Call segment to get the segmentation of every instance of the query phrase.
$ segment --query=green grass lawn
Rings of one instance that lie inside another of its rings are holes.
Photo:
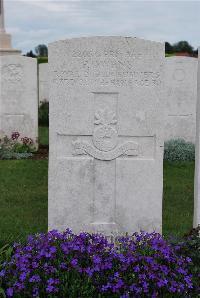
[[[176,234],[177,236],[181,236],[186,233],[192,228],[193,214],[193,205],[194,171],[194,162],[183,162],[175,163],[164,162],[164,182],[163,205],[163,234],[166,235]]]
[[[48,127],[40,126],[39,129],[39,143],[43,145],[48,145],[49,143],[49,131]]]
[[[0,244],[16,240],[20,238],[24,239],[28,234],[45,231],[47,230],[47,188],[48,160],[28,160],[14,161],[0,161],[0,188],[1,192],[0,199]],[[176,163],[164,163],[164,192],[163,215],[163,232],[166,236],[173,234],[180,236],[189,231],[192,226],[193,202],[193,180],[194,162]]]
[[[15,241],[19,238],[23,240],[26,235],[47,230],[47,182],[48,160],[15,160],[7,161],[1,160],[0,163],[0,244]]]

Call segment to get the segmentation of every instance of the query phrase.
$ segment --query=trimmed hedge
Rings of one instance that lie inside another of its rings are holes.
[[[37,57],[38,63],[38,64],[47,63],[48,63],[48,57]]]
[[[193,143],[189,142],[187,142],[183,139],[173,139],[166,142],[165,141],[164,148],[164,160],[169,161],[194,161],[195,159],[195,146]]]
[[[48,102],[45,102],[41,103],[41,104],[39,108],[39,114],[38,112],[39,118],[39,126],[47,126],[48,128],[49,124],[49,104]]]

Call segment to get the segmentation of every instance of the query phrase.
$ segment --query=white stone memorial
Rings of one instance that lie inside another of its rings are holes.
[[[163,153],[163,79],[164,45],[160,43],[126,37],[93,37],[63,40],[50,44],[49,49],[50,84],[50,149],[49,172],[49,229],[64,230],[71,227],[74,232],[84,231],[105,233],[107,235],[126,232],[131,233],[138,230],[155,231],[161,232],[162,222]]]
[[[0,0],[0,56],[9,55],[16,55],[21,53],[21,51],[17,50],[12,48],[11,37],[11,35],[6,33],[5,27],[4,14],[4,0]]]
[[[49,72],[48,67],[48,63],[41,63],[43,64],[39,64],[39,102],[40,104],[45,102],[49,102],[49,92],[48,75]]]
[[[193,224],[194,228],[200,225],[200,47],[198,50],[199,59],[198,57],[198,66],[197,85],[197,101],[196,128],[196,136],[195,155],[195,179],[194,198],[194,217]]]
[[[197,59],[189,57],[170,57],[165,59],[165,71],[166,101],[166,105],[165,109],[166,111],[165,132],[164,136],[166,141],[172,139],[182,138],[186,140],[195,143],[196,125],[196,109],[197,87]]]
[[[4,132],[6,135],[10,136],[12,132],[18,131],[22,137],[26,136],[32,138],[35,143],[37,142],[38,134],[38,98],[37,75],[37,60],[32,58],[16,55],[18,56],[4,56],[0,57],[0,130]]]

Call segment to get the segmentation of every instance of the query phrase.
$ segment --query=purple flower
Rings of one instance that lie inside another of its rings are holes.
[[[78,262],[78,260],[76,259],[72,259],[71,264],[73,267],[77,266]]]
[[[170,292],[175,293],[176,291],[176,287],[172,286],[170,286],[169,289]]]
[[[55,254],[57,250],[55,246],[53,246],[49,248],[51,254],[52,253],[53,254],[54,252]]]
[[[60,268],[64,270],[66,270],[68,267],[66,263],[62,262],[60,265]]]
[[[26,272],[23,272],[21,275],[20,273],[19,280],[23,282],[24,281],[26,280],[26,276],[27,276]]]
[[[7,296],[9,297],[13,297],[14,292],[13,289],[14,288],[8,288],[6,291]]]
[[[162,280],[162,279],[158,281],[157,284],[159,288],[163,287],[163,286],[167,285],[168,282],[167,279]]]
[[[39,267],[39,264],[38,263],[34,261],[33,263],[32,261],[32,267],[35,269]]]
[[[192,281],[190,276],[185,276],[184,279],[185,283],[186,282],[189,289],[193,288],[193,286]]]
[[[20,135],[19,132],[13,132],[11,135],[12,140],[17,140],[18,139]]]
[[[34,287],[32,292],[32,296],[35,297],[39,297],[39,289],[40,288]]]
[[[111,288],[111,284],[110,283],[106,283],[108,284],[102,286],[101,288],[102,292],[106,292],[107,290]]]
[[[33,275],[29,280],[30,283],[36,283],[41,281],[41,279],[39,275]]]
[[[46,292],[49,293],[54,293],[56,288],[54,286],[50,285],[49,284],[46,288]]]
[[[59,282],[59,279],[58,279],[51,278],[47,280],[47,283],[50,285],[54,285],[52,284],[56,285],[59,284],[60,280]]]
[[[179,268],[178,267],[177,272],[181,274],[186,274],[187,273],[186,270],[183,269],[183,268]]]
[[[115,278],[118,278],[119,276],[119,272],[115,272],[114,275]]]
[[[129,298],[130,297],[128,293],[126,293],[122,295],[121,294],[120,298]]]
[[[3,269],[3,270],[0,271],[0,277],[4,277],[6,272],[7,271]]]
[[[98,256],[93,256],[93,262],[96,264],[100,264],[101,262],[101,258]]]
[[[124,284],[123,280],[122,279],[118,279],[116,285],[113,287],[117,290],[120,289]]]
[[[139,265],[136,265],[133,269],[134,272],[139,272],[140,270],[140,269]]]
[[[193,262],[192,261],[190,257],[186,257],[186,261],[189,263]]]
[[[18,291],[20,291],[24,289],[25,287],[23,283],[24,282],[18,282],[18,281],[14,283],[13,287]]]
[[[93,274],[94,272],[94,270],[90,268],[86,268],[85,271],[90,278]]]
[[[48,293],[54,293],[58,292],[58,288],[55,286],[58,285],[60,283],[59,279],[55,279],[51,278],[47,280],[48,286],[47,284],[46,291]]]

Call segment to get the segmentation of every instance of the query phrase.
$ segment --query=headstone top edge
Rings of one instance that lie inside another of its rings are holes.
[[[129,36],[90,36],[88,37],[75,37],[63,39],[52,42],[48,44],[48,48],[49,47],[53,46],[59,43],[63,43],[75,41],[84,40],[98,40],[96,39],[100,40],[100,39],[104,40],[115,39],[115,40],[128,39],[146,42],[151,43],[155,45],[157,45],[164,46],[164,42],[154,41],[142,38]]]
[[[36,62],[37,64],[37,58],[34,58],[21,55],[3,55],[5,56],[0,56],[0,59],[4,61],[5,60],[7,59],[12,61],[12,60],[16,59],[20,60],[24,60],[24,61],[26,60],[33,61],[34,64]]]
[[[166,57],[164,58],[168,61],[172,60],[170,61],[175,60],[181,60],[179,61],[183,60],[181,61],[185,60],[186,61],[187,59],[187,61],[191,60],[189,61],[193,61],[197,62],[198,60],[198,58],[196,57],[180,56],[172,56],[170,57]]]

